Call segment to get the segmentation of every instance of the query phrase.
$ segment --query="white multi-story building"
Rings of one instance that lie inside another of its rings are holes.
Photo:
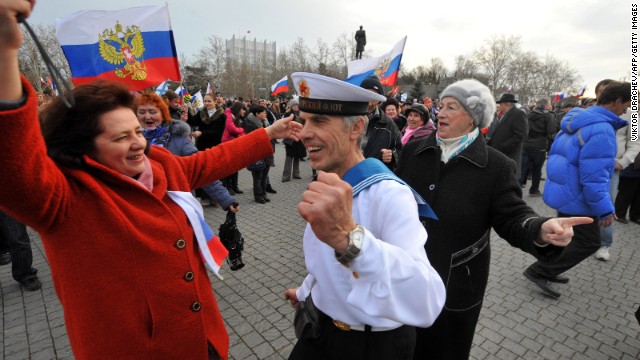
[[[277,55],[276,48],[276,42],[268,42],[265,40],[259,43],[256,39],[250,40],[246,39],[246,36],[241,38],[236,38],[235,35],[230,39],[226,41],[226,48],[228,57],[248,64],[255,65],[262,63],[271,64],[275,64]]]

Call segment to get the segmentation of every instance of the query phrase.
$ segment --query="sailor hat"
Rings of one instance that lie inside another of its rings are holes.
[[[300,111],[310,113],[330,115],[342,115],[346,116],[367,114],[368,110],[368,103],[371,101],[385,101],[386,97],[377,93],[354,85],[343,81],[317,74],[301,72],[290,74],[296,90],[299,95],[299,107]]]

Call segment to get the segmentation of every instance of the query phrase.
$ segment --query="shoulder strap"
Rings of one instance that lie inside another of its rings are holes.
[[[352,186],[354,198],[362,191],[372,185],[384,180],[393,180],[407,187],[411,190],[418,205],[419,216],[430,218],[436,220],[438,219],[436,215],[431,208],[421,196],[413,189],[389,170],[380,160],[373,158],[368,158],[348,170],[343,177],[343,180],[347,182]]]

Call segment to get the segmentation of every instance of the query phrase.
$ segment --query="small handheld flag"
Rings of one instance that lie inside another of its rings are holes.
[[[167,81],[163,81],[156,89],[156,94],[158,94],[160,96],[164,95],[164,93],[168,90],[168,86]]]
[[[274,96],[278,95],[280,93],[289,91],[288,90],[288,79],[286,75],[276,83],[271,86],[271,95]]]
[[[200,110],[203,107],[204,101],[203,97],[200,91],[196,92],[191,98],[191,102],[193,106],[196,110]]]

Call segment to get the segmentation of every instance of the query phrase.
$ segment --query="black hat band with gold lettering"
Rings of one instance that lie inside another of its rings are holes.
[[[368,113],[368,102],[343,101],[322,99],[315,99],[300,97],[299,100],[299,107],[300,111],[311,113],[329,115],[343,115],[347,116],[356,115],[364,115]]]

